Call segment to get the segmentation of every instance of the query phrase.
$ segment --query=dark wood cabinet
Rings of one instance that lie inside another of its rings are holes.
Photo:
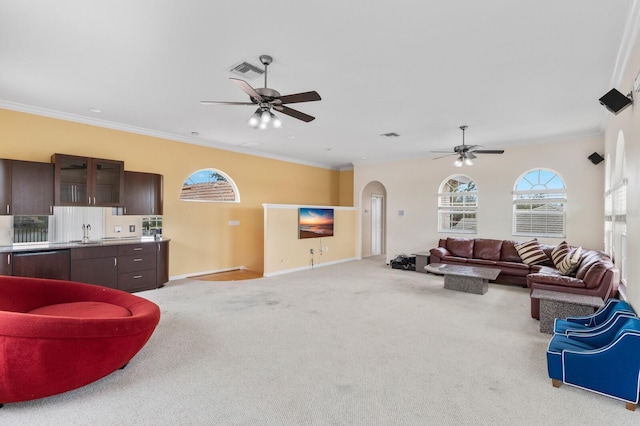
[[[11,160],[5,159],[0,159],[0,215],[10,215],[11,213],[12,194],[11,193],[12,188],[11,179]]]
[[[53,165],[49,163],[45,163],[13,160],[11,162],[11,195],[12,205],[10,210],[13,215],[53,215],[54,193],[54,174]]]
[[[124,195],[125,193],[124,212],[125,215],[163,215],[163,176],[158,174],[138,172],[125,171],[124,176]]]
[[[130,244],[118,246],[118,288],[124,291],[133,292],[157,288],[157,272],[156,270],[157,248],[156,244],[148,243],[143,243],[139,244]]]
[[[53,165],[48,163],[1,159],[0,164],[0,214],[5,215],[53,215],[54,181]]]
[[[13,263],[13,276],[40,278],[44,278],[64,280],[69,280],[69,250],[63,250],[40,251],[32,252],[22,252],[14,253],[12,257]]]
[[[12,253],[0,253],[0,275],[12,276]]]
[[[95,247],[83,247],[70,249],[70,260],[71,258],[70,274],[71,280],[86,283],[100,285],[112,288],[118,288],[117,246],[99,246]]]
[[[122,206],[124,202],[124,161],[100,159],[59,154],[54,154],[51,159],[55,166],[55,204],[66,206],[98,206],[107,207]]]
[[[157,260],[156,264],[157,278],[156,282],[158,288],[164,286],[169,280],[169,241],[160,241],[156,243],[157,249]]]

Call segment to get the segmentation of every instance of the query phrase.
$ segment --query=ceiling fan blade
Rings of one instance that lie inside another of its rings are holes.
[[[207,100],[199,102],[203,105],[255,105],[254,103],[250,102],[234,102],[214,101],[205,101]]]
[[[435,160],[447,157],[454,155],[460,155],[457,153],[449,153],[449,154],[436,157],[432,158]]]
[[[503,154],[504,152],[504,150],[474,150],[473,153],[488,154]]]
[[[307,122],[314,121],[315,117],[306,114],[294,109],[285,106],[279,105],[273,105],[273,108],[278,111],[297,119]]]
[[[308,91],[310,92],[305,92],[281,96],[277,100],[281,101],[278,103],[285,104],[297,103],[315,101],[320,101],[321,99],[320,95],[315,91]]]
[[[447,151],[430,151],[430,153],[441,153],[456,154],[456,152],[453,152],[449,150]]]
[[[239,79],[234,78],[230,78],[231,82],[243,91],[253,99],[254,99],[259,103],[264,102],[262,96],[250,85],[246,81]]]

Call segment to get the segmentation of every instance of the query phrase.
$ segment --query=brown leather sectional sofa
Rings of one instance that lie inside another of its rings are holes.
[[[494,282],[523,286],[532,289],[541,289],[600,297],[604,300],[617,295],[619,282],[619,272],[612,261],[605,253],[595,250],[583,249],[577,271],[568,276],[562,275],[551,261],[551,253],[556,245],[539,244],[550,260],[536,265],[528,265],[523,262],[514,246],[520,242],[508,240],[453,238],[439,239],[439,246],[430,250],[430,263],[439,263],[498,268],[502,271]],[[531,316],[539,320],[539,299],[531,298]]]

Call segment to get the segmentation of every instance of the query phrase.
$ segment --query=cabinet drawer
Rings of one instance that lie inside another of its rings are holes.
[[[118,289],[130,292],[156,288],[156,269],[150,269],[148,270],[124,273],[120,273],[118,276]]]
[[[127,256],[118,256],[118,272],[121,273],[127,272],[142,271],[156,268],[156,259],[155,253],[150,254],[143,254]]]
[[[92,259],[108,257],[116,257],[118,251],[116,246],[100,246],[98,247],[90,247],[74,248],[70,249],[71,255],[71,260]]]
[[[156,244],[149,242],[151,243],[133,244],[126,244],[118,246],[118,255],[123,256],[140,254],[151,253],[156,253]]]

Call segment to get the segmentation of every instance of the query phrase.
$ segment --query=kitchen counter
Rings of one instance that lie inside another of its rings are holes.
[[[108,237],[96,240],[90,240],[86,243],[79,240],[64,242],[30,243],[26,243],[0,246],[0,253],[8,253],[29,252],[55,250],[60,250],[73,248],[92,247],[99,246],[150,243],[165,241],[171,241],[168,239],[157,240],[152,237],[135,237],[113,238]]]

